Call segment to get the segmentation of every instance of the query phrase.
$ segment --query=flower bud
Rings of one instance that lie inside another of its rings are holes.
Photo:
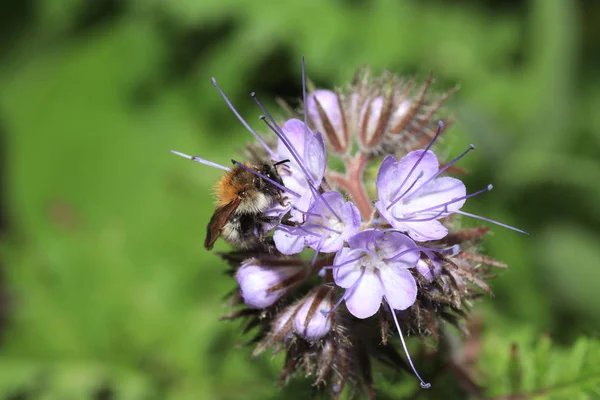
[[[309,293],[302,301],[296,313],[294,320],[294,328],[299,335],[308,340],[316,340],[321,338],[330,332],[332,327],[331,314],[320,312],[323,311],[328,311],[333,308],[334,304],[332,296],[332,288],[323,285]]]
[[[427,280],[431,282],[437,278],[440,274],[442,269],[440,259],[431,252],[427,252],[427,258],[423,258],[419,259],[415,267],[418,272]]]
[[[293,332],[294,318],[297,309],[297,305],[293,305],[286,308],[275,317],[271,326],[271,333],[272,337],[277,339],[277,341],[282,341],[285,343],[289,342],[293,336]]]
[[[340,154],[344,154],[348,148],[350,140],[345,117],[342,107],[342,103],[338,94],[329,90],[317,90],[310,94],[307,100],[307,111],[309,118],[316,130],[322,133],[326,136],[334,151]]]
[[[246,305],[251,308],[265,308],[272,305],[288,292],[299,284],[307,277],[310,270],[306,263],[299,259],[263,259],[251,258],[243,262],[236,274],[236,278],[240,288],[240,293]]]
[[[282,348],[281,344],[288,345],[294,336],[294,318],[298,305],[294,304],[285,308],[275,316],[271,323],[271,329],[269,333],[257,346],[252,352],[252,356],[256,357],[261,354],[266,350],[270,348],[276,352]]]
[[[362,108],[359,123],[358,131],[359,133],[358,138],[362,147],[368,149],[377,145],[382,140],[385,126],[388,122],[381,119],[384,106],[384,98],[379,95],[378,97],[367,99]],[[387,119],[388,115],[382,116]],[[389,104],[385,104],[388,108]]]
[[[358,128],[358,138],[359,142],[364,149],[371,149],[376,148],[384,141],[388,139],[389,135],[395,133],[395,129],[402,127],[407,123],[403,120],[407,117],[411,107],[411,103],[407,100],[396,100],[392,97],[377,96],[366,100],[362,107]]]
[[[317,360],[318,360],[317,364],[315,386],[325,382],[326,376],[330,372],[332,368],[333,362],[335,358],[337,350],[332,338],[324,341],[319,353]]]

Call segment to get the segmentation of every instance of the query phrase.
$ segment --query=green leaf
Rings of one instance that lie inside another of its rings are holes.
[[[600,390],[600,340],[582,337],[577,339],[571,347],[563,347],[553,343],[548,336],[535,337],[530,329],[516,327],[502,336],[498,329],[485,335],[483,342],[483,352],[480,363],[482,374],[481,380],[485,382],[486,392],[490,399],[531,398],[552,400],[565,399],[584,399],[593,398]]]

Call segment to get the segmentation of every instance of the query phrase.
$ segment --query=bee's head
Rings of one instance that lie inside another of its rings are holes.
[[[276,168],[276,164],[265,164],[260,165],[260,173],[283,186],[283,183],[280,175]],[[268,181],[257,176],[255,176],[255,183],[258,188],[265,192],[274,196],[278,195],[281,190]]]

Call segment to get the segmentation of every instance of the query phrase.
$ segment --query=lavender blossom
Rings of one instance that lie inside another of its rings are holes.
[[[352,202],[346,202],[339,192],[331,191],[323,194],[321,198],[315,201],[305,214],[305,221],[299,227],[291,227],[280,225],[274,234],[275,246],[284,254],[297,254],[306,247],[310,247],[318,252],[325,253],[335,252],[341,249],[346,241],[358,231],[361,221],[359,211]]]
[[[290,119],[284,123],[280,130],[284,139],[279,139],[276,153],[279,160],[290,160],[288,168],[282,171],[281,176],[285,186],[299,195],[298,197],[290,196],[284,207],[275,205],[273,210],[269,211],[270,215],[277,213],[282,215],[291,210],[292,220],[298,221],[302,220],[302,213],[297,210],[307,210],[313,202],[315,188],[319,187],[323,181],[326,165],[326,155],[324,142],[321,135],[313,132],[301,121],[297,119]]]
[[[333,263],[334,272],[333,276],[336,284],[347,290],[342,297],[350,313],[359,318],[367,318],[375,314],[379,309],[384,296],[393,309],[402,310],[407,309],[416,301],[417,287],[415,279],[408,269],[415,267],[419,257],[419,251],[417,245],[407,236],[398,232],[383,232],[373,229],[362,231],[350,239],[348,246],[339,251]]]
[[[465,204],[466,189],[464,184],[458,179],[449,177],[439,177],[439,163],[434,153],[430,151],[412,151],[399,161],[393,156],[387,156],[383,161],[379,169],[376,183],[379,199],[375,206],[383,218],[393,227],[400,231],[405,232],[415,240],[420,241],[437,240],[447,236],[448,230],[439,220],[459,210]]]

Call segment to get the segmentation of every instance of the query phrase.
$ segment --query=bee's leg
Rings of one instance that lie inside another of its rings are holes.
[[[282,225],[283,225],[291,227],[298,227],[298,223],[295,222],[288,219],[282,219],[278,222]]]
[[[286,207],[290,204],[288,200],[290,199],[286,196],[284,196],[280,194],[277,197],[278,204],[284,207]]]
[[[268,224],[283,225],[291,227],[298,227],[297,223],[288,219],[284,218],[265,216],[261,216],[257,218],[263,225]]]

